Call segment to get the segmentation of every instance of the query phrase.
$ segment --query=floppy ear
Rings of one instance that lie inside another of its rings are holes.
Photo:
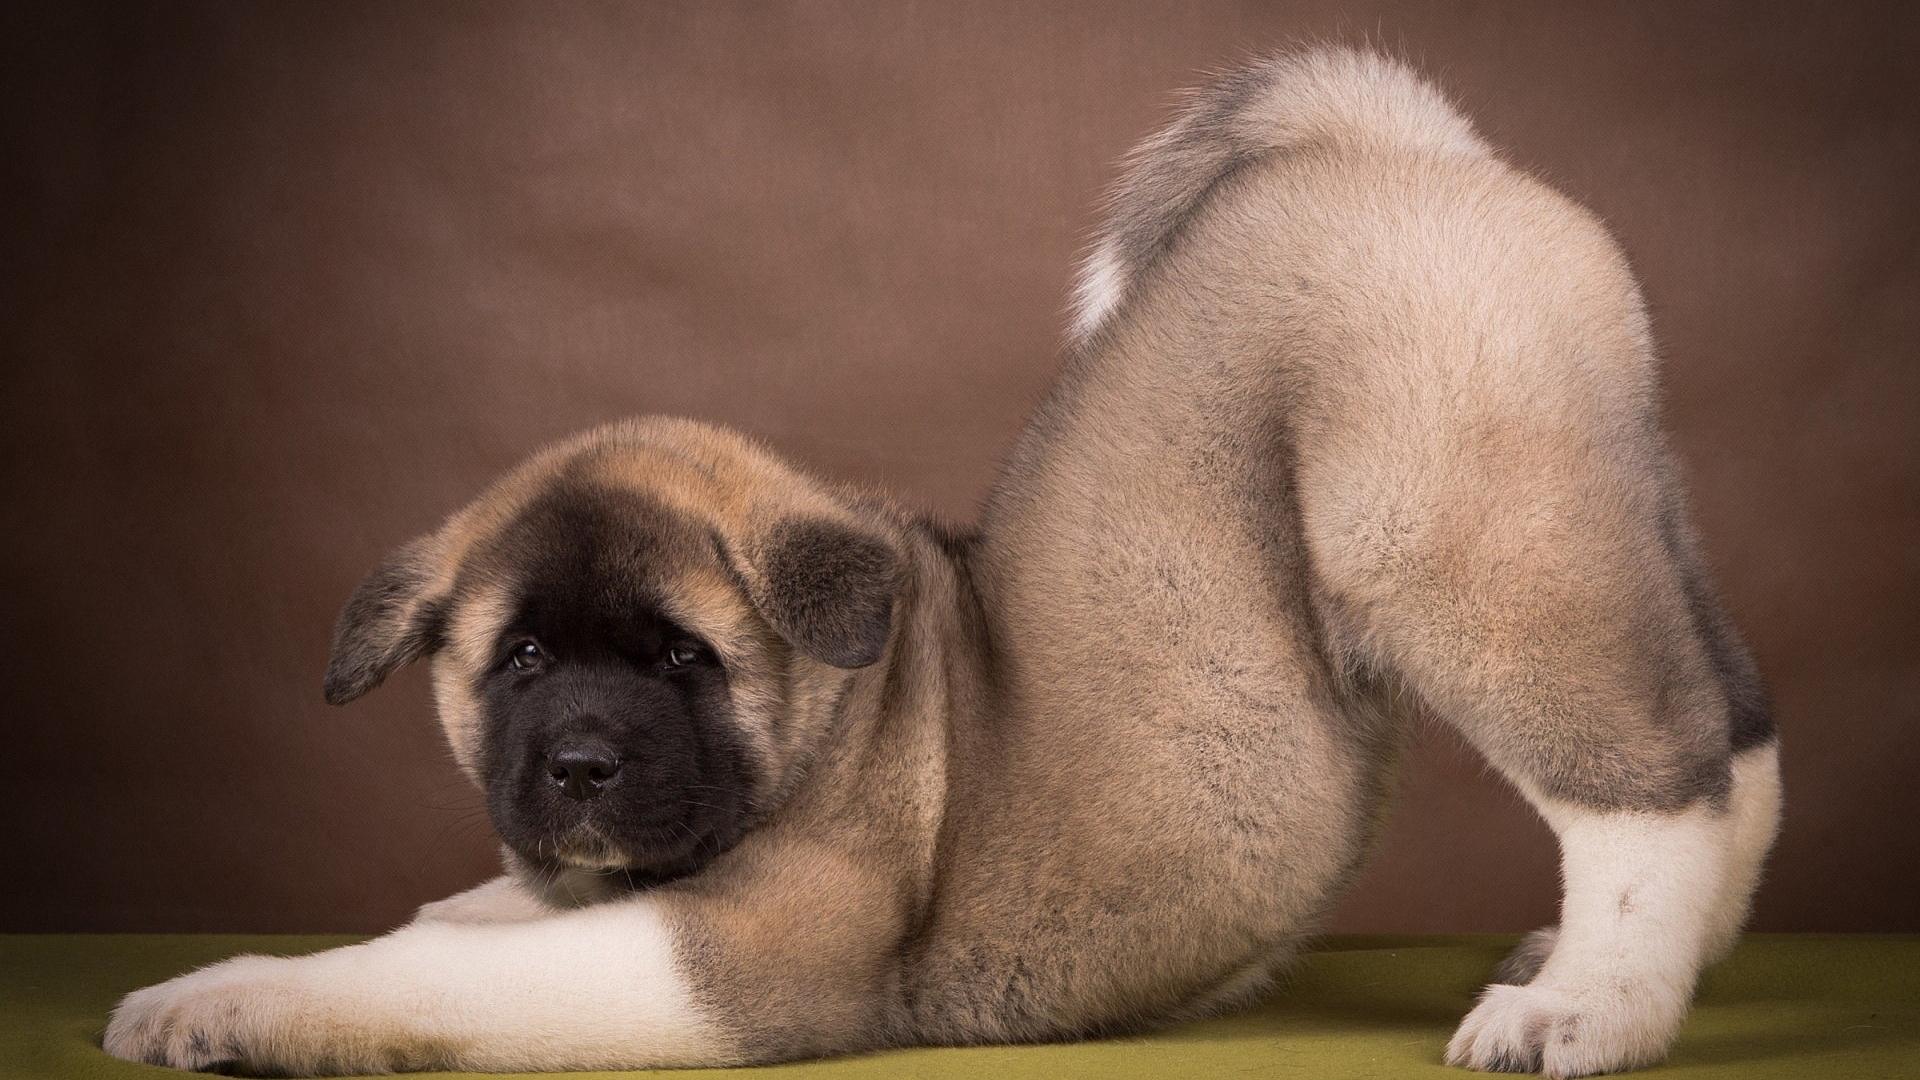
[[[335,705],[345,704],[373,689],[398,668],[439,647],[444,628],[445,609],[442,600],[425,596],[435,576],[438,537],[431,535],[411,542],[396,551],[363,581],[343,609],[334,630],[330,658],[323,685],[326,702]]]
[[[778,521],[760,541],[755,561],[758,580],[750,585],[750,597],[775,630],[794,648],[838,668],[860,668],[878,661],[890,635],[893,607],[901,582],[901,559],[890,543],[881,538],[824,518],[792,518]]]

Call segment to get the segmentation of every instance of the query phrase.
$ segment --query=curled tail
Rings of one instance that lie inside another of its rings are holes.
[[[1171,124],[1141,144],[1130,157],[1128,169],[1110,197],[1106,219],[1079,274],[1074,296],[1073,342],[1088,338],[1125,299],[1129,284],[1156,258],[1214,186],[1251,158],[1265,153],[1318,143],[1348,145],[1371,143],[1444,152],[1489,153],[1471,126],[1438,91],[1404,66],[1377,54],[1345,48],[1323,47],[1275,56],[1225,75],[1195,93]]]

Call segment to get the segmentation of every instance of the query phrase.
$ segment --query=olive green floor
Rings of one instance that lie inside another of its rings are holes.
[[[979,1077],[983,1078],[1296,1077],[1318,1079],[1464,1077],[1438,1063],[1448,1033],[1512,938],[1471,936],[1371,937],[1327,938],[1305,962],[1283,993],[1248,1011],[1136,1038],[1057,1046],[911,1050],[750,1070],[717,1070],[690,1074],[707,1079],[749,1073],[778,1080]],[[1642,1076],[1760,1080],[1920,1078],[1920,936],[1757,935],[1705,979],[1696,1007],[1668,1063]],[[97,1046],[105,1014],[121,993],[239,951],[295,953],[353,940],[347,938],[123,935],[0,935],[0,1077],[97,1078],[161,1076],[164,1070],[110,1060]]]

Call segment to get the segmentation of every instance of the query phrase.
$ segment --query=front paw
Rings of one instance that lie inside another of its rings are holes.
[[[270,1050],[291,1048],[286,1019],[295,991],[290,977],[293,960],[252,955],[238,957],[129,994],[115,1010],[102,1041],[107,1053],[126,1060],[200,1071],[269,1067],[276,1056]]]
[[[1535,982],[1529,985],[1492,985],[1486,989],[1449,1044],[1445,1060],[1451,1065],[1490,1072],[1537,1072],[1553,1078],[1579,1077],[1640,1067],[1662,1061],[1685,1014],[1685,1001],[1667,1002],[1666,995],[1644,992],[1571,992]]]

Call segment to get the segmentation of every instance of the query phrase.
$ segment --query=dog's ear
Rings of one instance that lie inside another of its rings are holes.
[[[438,535],[425,536],[398,549],[362,582],[342,611],[334,630],[329,664],[322,684],[327,703],[342,706],[375,688],[396,669],[439,648],[445,626],[445,599],[427,595],[437,575],[440,546]]]
[[[748,592],[763,616],[788,643],[806,654],[838,668],[860,668],[876,662],[883,654],[891,631],[893,608],[902,581],[902,559],[889,540],[837,521],[815,517],[793,517],[775,521],[753,546]]]

